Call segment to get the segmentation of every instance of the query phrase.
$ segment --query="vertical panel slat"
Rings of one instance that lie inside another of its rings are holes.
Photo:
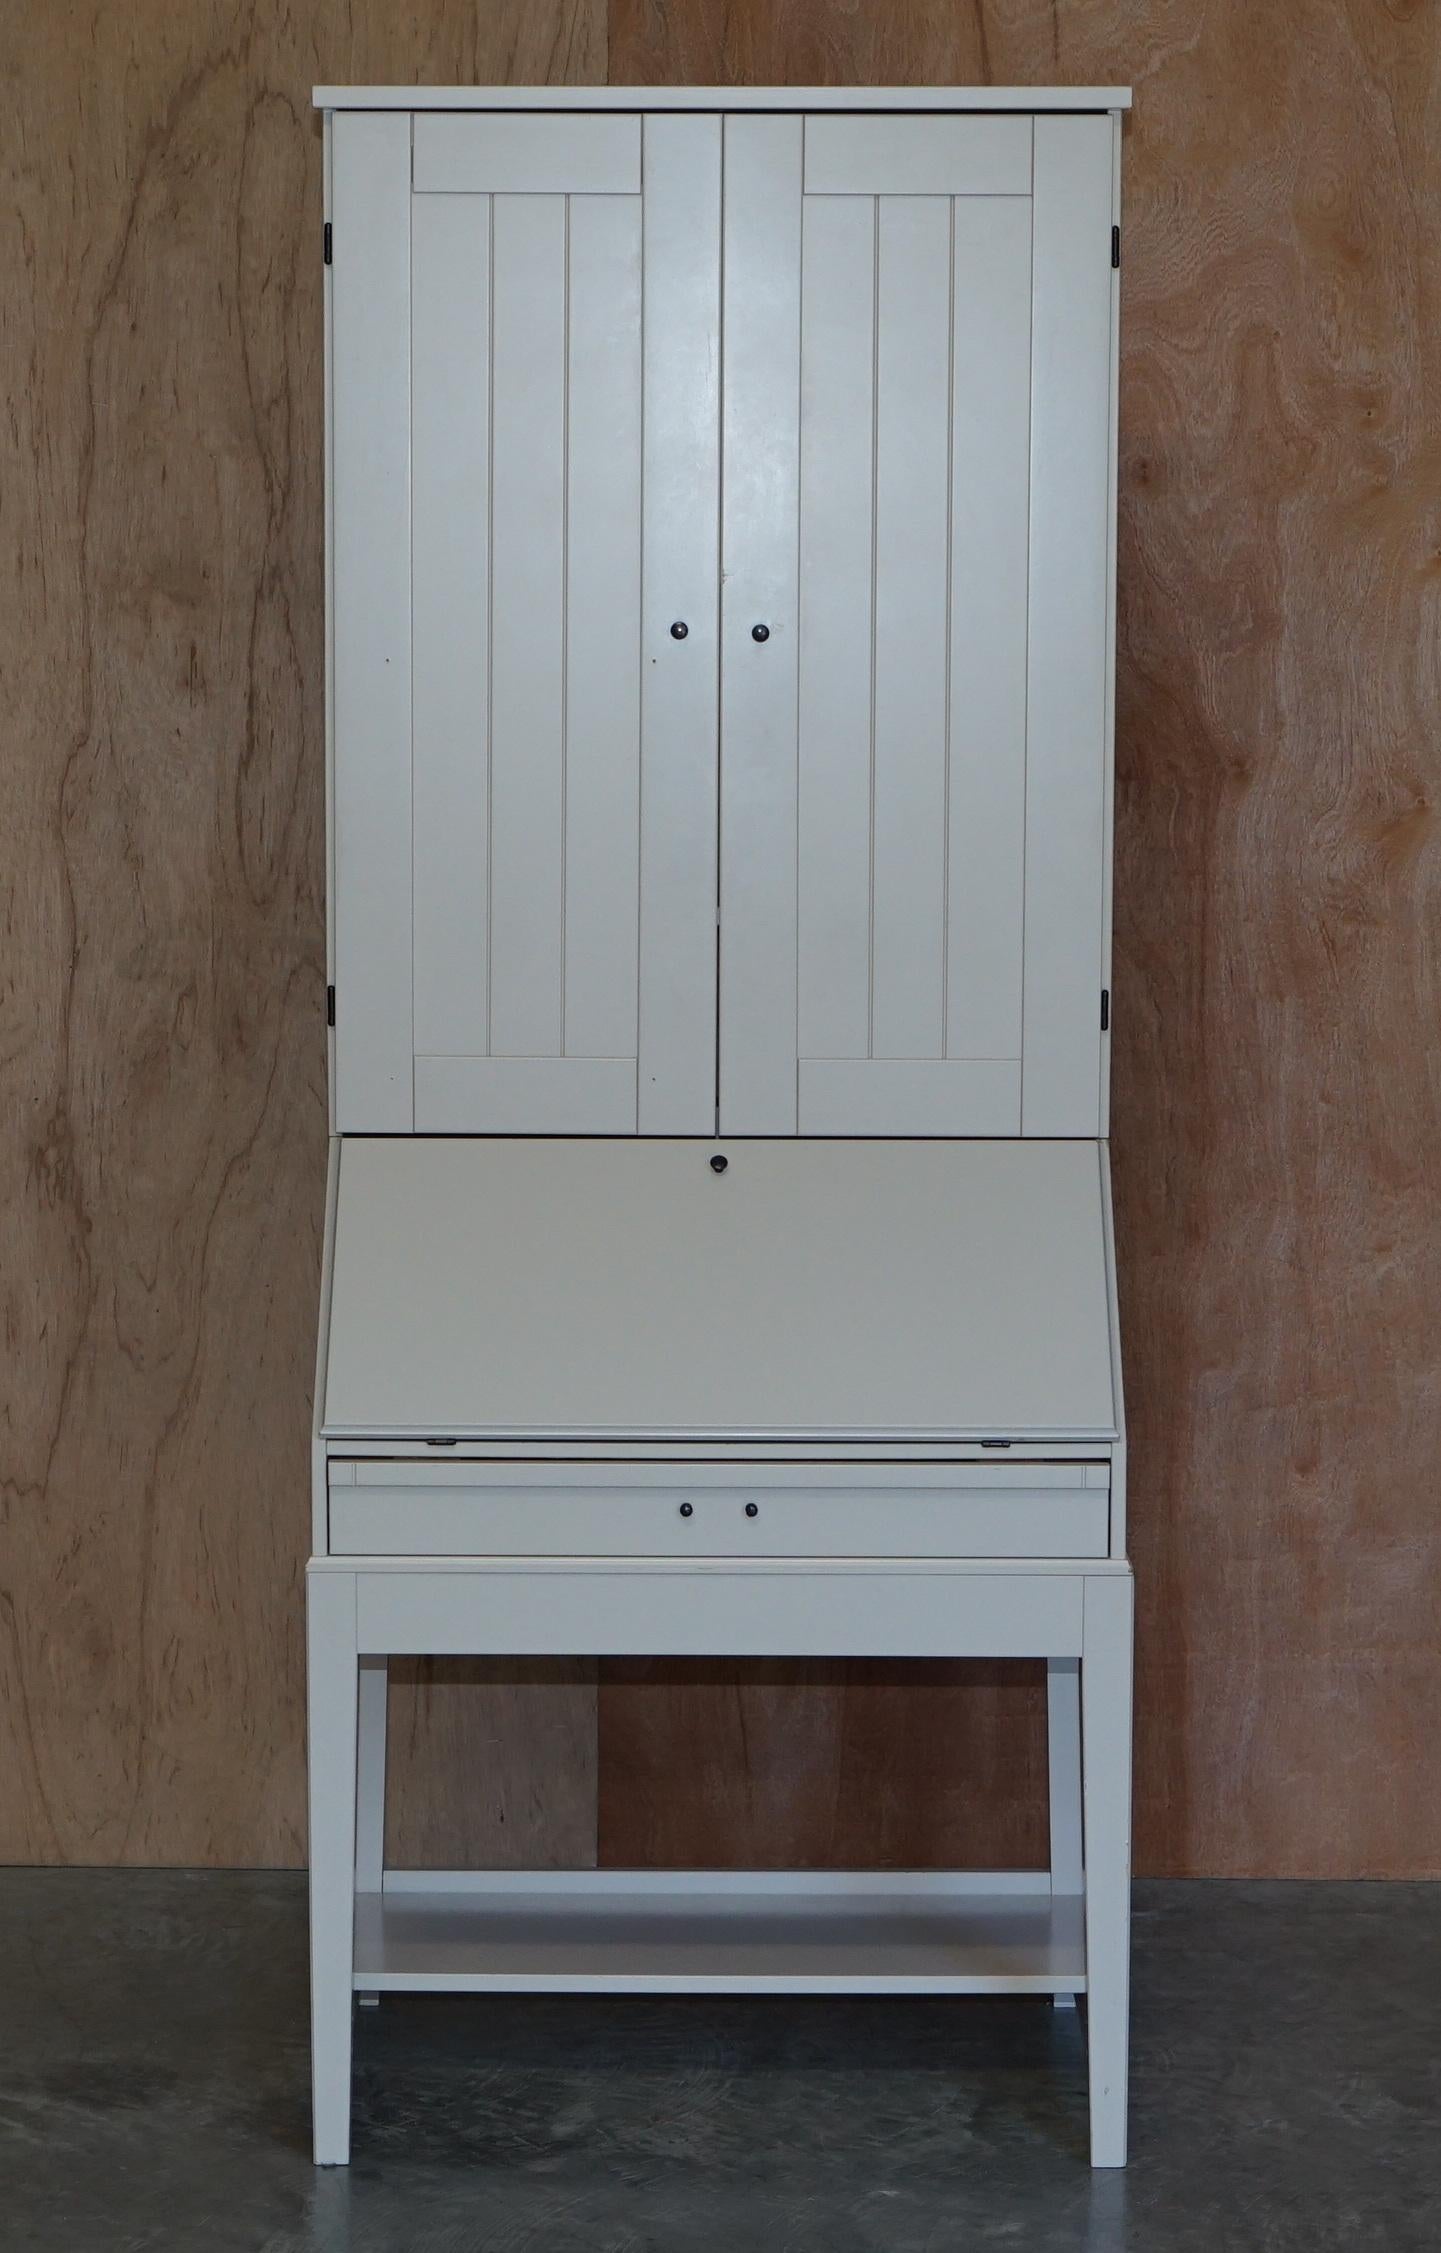
[[[1036,119],[1035,142],[1026,875],[1022,1131],[1029,1135],[1094,1135],[1099,1131],[1104,811],[1106,758],[1107,528],[1112,280],[1109,258],[1113,138],[1108,118],[1056,116]]]
[[[565,868],[564,1052],[573,1056],[634,1055],[636,1046],[639,811],[639,619],[641,430],[640,311],[641,210],[639,197],[586,195],[570,202],[570,240]]]
[[[721,129],[719,118],[648,116],[644,122],[644,421],[641,891],[639,1123],[645,1133],[704,1133],[714,1129],[718,683],[719,333]],[[670,638],[674,621],[687,623],[686,639]]]
[[[333,663],[336,984],[335,1123],[339,1131],[408,1131],[412,1124],[411,869],[410,303],[410,117],[358,113],[334,118],[333,195],[337,248],[332,277]]]
[[[563,672],[566,625],[564,575],[566,203],[559,195],[493,198],[493,409],[491,642],[490,1045],[492,1054],[559,1054],[562,1029],[564,717]]]
[[[954,205],[950,729],[947,945],[947,1055],[1000,1059],[1020,1055],[1024,877],[1031,218],[1028,201],[1017,198],[961,198]]]
[[[869,197],[807,197],[803,211],[798,904],[799,1050],[806,1057],[865,1057],[869,1040],[870,936],[870,828],[874,293],[876,204]]]
[[[943,1046],[943,915],[946,731],[947,440],[950,345],[950,203],[942,198],[885,198],[880,203],[876,428],[874,866],[871,1053],[886,1057],[940,1056]]]
[[[484,1054],[487,1048],[488,634],[490,200],[483,196],[412,198],[413,310],[412,338],[414,527],[414,1042],[419,1053]]]
[[[802,127],[797,117],[727,119],[724,266],[722,761],[720,1123],[725,1131],[794,1134],[797,1121],[796,730],[799,479],[799,372]],[[758,622],[769,631],[761,644],[751,634]]]

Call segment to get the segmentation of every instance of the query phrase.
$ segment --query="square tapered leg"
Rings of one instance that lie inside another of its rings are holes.
[[[1080,1896],[1083,1890],[1080,1694],[1079,1661],[1072,1657],[1049,1660],[1047,1670],[1050,1865],[1053,1892]],[[1075,2009],[1076,1998],[1073,1992],[1057,1991],[1052,1999],[1058,2008]]]
[[[1085,1586],[1081,1672],[1082,1786],[1091,2158],[1093,2167],[1122,2167],[1126,2162],[1131,1858],[1132,1578],[1126,1575],[1088,1576]]]
[[[356,1598],[354,1574],[312,1569],[308,1576],[308,1652],[310,1908],[314,2154],[317,2165],[344,2165],[349,2159],[359,1670],[356,1642]]]

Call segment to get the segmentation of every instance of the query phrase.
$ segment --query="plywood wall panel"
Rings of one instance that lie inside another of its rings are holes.
[[[0,1419],[0,1857],[21,1861],[270,1863],[303,1858],[302,1571],[308,1532],[308,1413],[324,1170],[320,130],[308,98],[315,79],[600,78],[604,19],[591,0],[519,0],[478,8],[142,2],[130,8],[6,9],[0,216],[0,664],[6,732],[0,767],[0,1070],[0,1283],[6,1369]],[[474,1691],[475,1755],[551,1727],[519,1691]],[[593,1796],[593,1688],[572,1684],[561,1799]],[[473,1759],[450,1709],[435,1729],[461,1775]],[[398,1847],[431,1834],[402,1787]]]
[[[599,1856],[603,1864],[738,1867],[1032,1867],[1045,1863],[1047,1839],[1043,1669],[1030,1663],[717,1663],[659,1660],[607,1663],[601,1704]]]
[[[596,1678],[593,1660],[406,1659],[392,1662],[388,1730],[387,1859],[393,1866],[455,1869],[482,1866],[536,1869],[593,1866],[596,1856]]]
[[[319,143],[312,80],[1134,83],[1126,166],[1114,1141],[1134,1440],[1132,1518],[1140,1587],[1138,1857],[1144,1869],[1413,1874],[1441,1871],[1441,1812],[1427,1766],[1441,1725],[1437,1646],[1441,1112],[1437,1042],[1438,491],[1441,25],[1412,0],[1303,0],[1279,14],[1234,1],[610,0],[577,0],[380,7],[378,0],[92,5],[8,11],[0,217],[0,670],[6,729],[0,769],[0,1288],[7,1362],[0,1445],[0,1855],[20,1860],[278,1862],[303,1852],[299,1579],[307,1531],[305,1434],[323,1166]],[[734,1680],[606,1669],[601,1844],[608,1857],[1019,1858],[1037,1841],[1042,1749],[1035,1687],[1008,1682],[882,1686],[872,1672]],[[594,1691],[583,1668],[567,1683],[398,1684],[396,1853],[586,1858]],[[526,1799],[532,1745],[547,1799]]]

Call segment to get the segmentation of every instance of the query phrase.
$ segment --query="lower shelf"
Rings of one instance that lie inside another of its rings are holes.
[[[357,1896],[353,1984],[368,1991],[514,1991],[827,1993],[1080,1993],[1086,1989],[1081,1897],[1052,1894],[1045,1873],[892,1873],[612,1872],[570,1873],[387,1873],[382,1893]]]

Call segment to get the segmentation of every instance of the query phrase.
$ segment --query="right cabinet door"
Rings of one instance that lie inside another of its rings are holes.
[[[736,117],[725,124],[719,1126],[729,1134],[1093,1136],[1100,1132],[1109,738],[1114,139],[1109,117]]]

